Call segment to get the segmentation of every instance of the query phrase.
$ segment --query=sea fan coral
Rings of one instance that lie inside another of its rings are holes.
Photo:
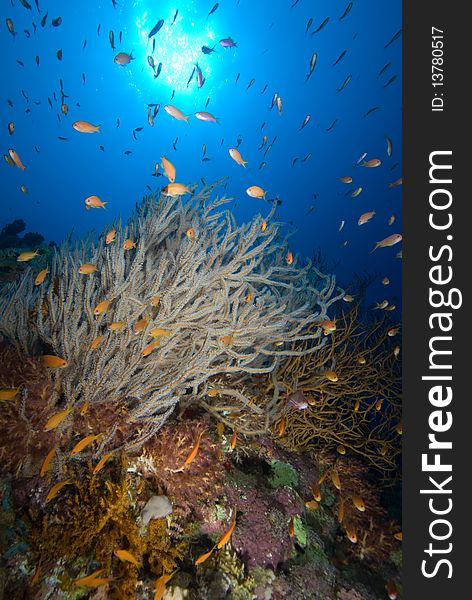
[[[282,357],[314,352],[325,343],[318,329],[307,331],[308,326],[325,318],[330,307],[343,293],[336,288],[334,277],[324,276],[310,265],[301,268],[284,260],[287,246],[278,236],[278,225],[273,219],[275,203],[262,228],[263,217],[257,216],[248,224],[238,226],[231,213],[220,209],[228,200],[224,198],[209,199],[214,187],[206,187],[188,203],[173,197],[149,197],[140,204],[126,226],[115,224],[115,240],[107,245],[104,235],[97,244],[90,237],[72,246],[68,239],[54,255],[47,279],[36,287],[30,269],[18,284],[8,285],[0,300],[0,332],[23,353],[43,351],[62,357],[68,364],[53,374],[54,386],[52,402],[79,408],[110,402],[127,406],[129,422],[135,423],[134,440],[126,440],[127,449],[140,445],[162,426],[177,404],[189,391],[198,395],[212,375],[241,373],[271,373]],[[259,428],[267,428],[273,415],[269,406],[254,405],[243,393],[237,397],[245,411],[262,421]],[[102,438],[101,451],[107,444],[116,447],[113,426]],[[293,350],[292,343],[305,339],[316,340],[308,348]],[[81,264],[92,264],[97,270],[85,276],[78,271]],[[123,249],[125,240],[135,240],[137,248]],[[190,227],[196,235],[186,235]]]

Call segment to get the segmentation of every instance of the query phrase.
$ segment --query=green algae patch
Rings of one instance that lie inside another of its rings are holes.
[[[298,484],[299,479],[298,474],[294,468],[289,464],[275,459],[271,461],[272,474],[269,480],[270,486],[274,488],[287,487],[295,488]]]

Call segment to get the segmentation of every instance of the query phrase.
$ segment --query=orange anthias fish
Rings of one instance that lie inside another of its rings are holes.
[[[191,228],[187,229],[186,234],[187,238],[191,240],[195,240],[196,238],[196,233],[194,228],[193,227],[189,227]]]
[[[103,340],[103,336],[98,336],[91,342],[90,347],[92,349],[96,349],[100,344]]]
[[[175,574],[176,570],[169,574],[165,574],[160,577],[156,580],[154,591],[155,593],[154,600],[162,600],[163,595],[165,590],[165,587],[168,582],[173,576]]]
[[[351,176],[343,176],[338,179],[343,183],[348,184],[352,183],[353,179]]]
[[[137,247],[137,242],[134,241],[130,239],[126,239],[123,244],[122,248],[125,250],[130,250]]]
[[[321,491],[318,483],[316,482],[311,485],[311,490],[313,494],[314,499],[318,502],[322,501],[321,500]]]
[[[237,164],[241,166],[246,167],[246,166],[248,162],[244,160],[240,152],[235,148],[230,148],[228,152],[230,156]]]
[[[251,197],[261,199],[265,198],[267,192],[259,186],[253,185],[255,186],[251,186],[246,189],[246,193]]]
[[[94,308],[94,315],[99,315],[105,313],[109,306],[111,301],[109,300],[105,300],[101,302]]]
[[[97,434],[95,435],[91,434],[87,436],[86,436],[79,441],[73,448],[70,453],[70,456],[73,456],[80,452],[84,449],[91,443],[96,440],[101,436],[101,434]]]
[[[122,66],[128,65],[134,59],[132,55],[132,51],[131,53],[119,52],[114,58],[115,65],[116,64]]]
[[[336,372],[332,370],[326,370],[324,374],[325,378],[332,382],[336,382],[340,379],[339,378]]]
[[[281,437],[285,433],[286,425],[286,420],[285,416],[281,418],[278,428],[278,436]]]
[[[25,165],[22,162],[18,154],[15,150],[10,148],[8,151],[10,157],[13,162],[19,169],[24,170],[26,169]]]
[[[296,535],[295,534],[294,517],[292,516],[289,522],[288,527],[288,531],[291,538],[292,538]]]
[[[389,236],[378,242],[376,242],[374,249],[370,252],[374,252],[377,248],[390,247],[402,241],[402,235],[398,233]]]
[[[98,473],[104,466],[108,459],[114,454],[110,452],[110,453],[105,454],[99,461],[93,469],[92,474],[94,475]]]
[[[43,477],[49,468],[49,467],[56,452],[57,448],[58,447],[53,447],[48,453],[45,458],[41,466],[40,471],[40,477]]]
[[[376,212],[377,211],[368,211],[360,216],[358,220],[358,224],[359,226],[364,224],[368,222],[375,216]]]
[[[149,318],[148,317],[144,317],[136,322],[133,327],[133,334],[137,334],[144,330],[147,326],[149,322]]]
[[[102,202],[98,196],[94,195],[93,195],[86,198],[85,201],[86,208],[105,208],[106,203],[108,202]]]
[[[361,166],[369,168],[374,168],[379,166],[382,164],[380,159],[376,158],[374,158],[367,161],[363,161],[361,164]]]
[[[186,185],[178,183],[170,183],[161,190],[166,196],[177,197],[191,192]]]
[[[161,159],[161,165],[163,169],[166,176],[170,182],[170,183],[174,183],[175,181],[176,174],[176,170],[173,164],[164,156],[162,156]]]
[[[76,579],[73,581],[74,585],[79,586],[86,586],[90,585],[89,581],[93,581],[96,580],[104,571],[103,567],[102,568],[95,571],[89,575],[81,578]]]
[[[63,368],[67,367],[68,363],[65,359],[54,355],[41,355],[41,361],[44,366],[50,368]]]
[[[114,331],[118,331],[124,328],[127,324],[127,322],[123,321],[116,321],[118,322],[113,322],[109,325],[108,330],[113,332]]]
[[[31,251],[25,251],[27,252],[20,253],[17,258],[17,262],[27,262],[39,255],[38,251],[33,252]]]
[[[45,503],[49,502],[51,500],[58,494],[61,489],[67,485],[69,485],[73,484],[73,480],[69,479],[67,480],[61,481],[52,486],[47,495],[45,499]]]
[[[80,265],[78,269],[79,274],[84,274],[88,275],[97,271],[98,271],[98,268],[94,265],[89,263],[85,263],[87,264]]]
[[[396,532],[393,536],[396,540],[401,541],[402,541],[402,532],[400,531],[401,532]]]
[[[225,335],[220,338],[221,343],[225,345],[230,345],[233,343],[233,339],[234,339],[232,335]]]
[[[310,509],[317,510],[315,509],[319,508],[319,503],[314,499],[306,502],[305,503],[305,507]]]
[[[139,567],[139,563],[135,556],[133,554],[126,550],[122,549],[119,549],[114,551],[115,556],[116,556],[121,560],[133,564],[137,567]]]
[[[289,251],[286,253],[285,260],[288,265],[291,265],[293,262],[293,255],[291,251]]]
[[[86,121],[80,121],[80,120],[73,123],[72,126],[76,131],[83,133],[93,133],[100,132],[100,125],[94,125]]]
[[[184,462],[184,467],[187,466],[193,462],[198,452],[200,445],[201,438],[203,434],[203,431],[201,431],[198,436],[196,443],[192,450]]]
[[[357,536],[355,528],[350,524],[346,524],[345,527],[346,534],[349,540],[353,543],[357,543]]]
[[[219,119],[212,114],[208,112],[204,111],[201,111],[194,113],[195,117],[201,121],[217,123]]]
[[[336,322],[328,319],[326,319],[320,323],[319,322],[319,326],[323,329],[324,334],[326,335],[336,330]]]
[[[333,485],[340,491],[341,489],[341,483],[338,472],[337,471],[333,469],[330,474]]]
[[[115,241],[116,235],[116,229],[112,228],[107,234],[105,240],[106,245],[108,245],[113,242]]]
[[[397,588],[394,582],[395,581],[389,581],[385,586],[388,596],[390,600],[396,600],[398,596],[397,595]]]
[[[141,355],[143,357],[149,356],[159,345],[159,341],[157,340],[146,345],[144,349],[142,350]]]
[[[194,563],[196,565],[200,564],[204,562],[210,557],[213,552],[215,548],[214,546],[211,550],[198,556]]]
[[[363,512],[365,511],[365,504],[363,500],[360,496],[354,494],[351,498],[353,503],[355,507],[358,511]]]
[[[36,286],[42,284],[46,277],[49,272],[49,269],[47,268],[42,270],[41,270],[36,277],[34,282]]]
[[[51,416],[47,421],[44,426],[44,430],[47,431],[54,429],[60,425],[64,419],[68,416],[72,409],[68,408],[61,411]]]
[[[238,432],[234,431],[233,432],[230,443],[230,446],[233,451],[236,446],[237,440],[237,433]]]
[[[236,523],[236,511],[234,508],[234,513],[229,527],[219,540],[216,545],[217,548],[220,549],[229,541],[234,531]]]
[[[20,388],[17,388],[13,389],[0,389],[0,401],[6,401],[14,399],[16,397],[20,390]]]
[[[177,120],[183,120],[188,123],[188,120],[191,115],[184,115],[184,114],[181,110],[176,107],[172,105],[164,105],[164,110],[171,116]]]

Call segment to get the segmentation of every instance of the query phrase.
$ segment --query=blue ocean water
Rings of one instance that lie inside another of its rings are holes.
[[[234,212],[239,222],[270,210],[270,203],[247,196],[245,189],[255,184],[267,190],[267,199],[280,198],[277,216],[293,234],[290,249],[303,260],[319,248],[332,263],[341,283],[348,286],[354,272],[376,273],[371,299],[380,301],[387,295],[380,279],[390,278],[389,301],[400,305],[401,260],[396,258],[400,245],[371,252],[376,242],[401,230],[401,187],[387,187],[401,176],[401,37],[387,44],[401,27],[401,3],[355,0],[347,15],[341,19],[350,3],[344,0],[314,2],[309,0],[222,0],[211,15],[214,1],[175,2],[142,0],[64,2],[48,0],[25,2],[4,0],[1,41],[3,52],[2,145],[4,155],[13,147],[27,168],[23,171],[2,161],[2,195],[0,227],[16,218],[25,219],[28,231],[38,231],[48,240],[59,242],[72,230],[77,238],[93,229],[99,233],[119,215],[125,220],[142,196],[167,184],[167,178],[151,176],[163,154],[177,167],[177,181],[185,184],[227,177],[227,194],[234,197]],[[218,118],[217,124],[190,117],[189,124],[174,119],[162,109],[168,103],[188,114],[206,110]],[[75,131],[71,124],[79,119],[101,125],[100,133],[86,134]],[[106,210],[85,210],[84,198],[94,194],[107,203]],[[236,146],[240,135],[239,151],[248,164],[245,169],[233,162],[227,150]],[[367,160],[378,157],[383,163],[374,169],[354,165],[365,152]],[[196,76],[186,86],[196,62],[202,70],[205,84],[199,89]],[[117,52],[132,53],[133,59],[124,67],[113,62]],[[147,121],[148,104],[161,104],[152,128]],[[377,212],[370,222],[358,227],[358,217],[369,210]],[[163,66],[157,79],[148,63],[148,55]],[[230,36],[238,46],[224,49],[218,41]],[[61,79],[68,110],[67,116],[61,112]],[[163,27],[149,41],[148,33],[163,18]],[[275,92],[282,99],[282,111],[271,105]],[[312,53],[317,52],[315,69],[307,81]],[[17,35],[11,35],[4,21],[10,17]],[[393,142],[392,156],[387,155],[386,135]],[[339,182],[340,176],[353,176],[352,185]],[[363,191],[354,199],[348,193],[362,185]],[[216,49],[208,55],[200,51],[203,45]],[[109,31],[113,31],[116,50],[110,46]],[[300,131],[305,115],[312,115],[308,124]],[[56,28],[50,21],[60,16],[63,20]],[[9,122],[15,123],[13,136],[6,129]],[[391,215],[397,216],[393,226],[386,223]],[[269,140],[259,151],[264,134]],[[338,92],[349,75],[353,78]],[[265,149],[276,138],[265,158]]]

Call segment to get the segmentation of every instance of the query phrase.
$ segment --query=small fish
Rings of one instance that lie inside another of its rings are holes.
[[[104,300],[95,306],[94,311],[93,310],[95,316],[102,314],[104,314],[108,308],[111,302],[110,300]]]
[[[344,301],[349,303],[354,301],[354,297],[350,294],[345,294],[343,297],[343,299]]]
[[[236,446],[237,440],[237,432],[235,431],[234,430],[231,438],[230,445],[230,446],[233,451]]]
[[[229,541],[234,531],[236,523],[236,511],[234,508],[234,513],[229,527],[226,531],[220,538],[216,545],[217,548],[220,549]]]
[[[104,572],[104,569],[98,569],[89,575],[81,578],[76,579],[73,581],[74,585],[79,586],[94,586],[94,582],[98,580],[100,575]]]
[[[44,426],[44,431],[49,431],[59,426],[62,422],[69,414],[71,411],[71,407],[61,411],[51,416],[46,422]]]
[[[352,183],[353,179],[351,176],[343,176],[339,178],[339,182],[340,181],[343,183],[348,184]]]
[[[114,58],[114,62],[119,65],[122,66],[128,65],[134,59],[132,55],[132,51],[131,53],[119,52]]]
[[[215,45],[211,48],[207,46],[202,46],[201,49],[202,53],[207,54],[207,55],[212,53],[215,52]]]
[[[353,6],[353,2],[349,2],[349,3],[346,8],[344,12],[339,19],[339,20],[343,20],[349,13],[351,10]]]
[[[207,18],[217,10],[219,6],[219,3],[215,3],[215,4],[210,11],[207,16]]]
[[[60,17],[55,18],[51,20],[51,25],[54,27],[58,27],[61,25],[62,21],[62,17],[58,16]]]
[[[95,475],[103,468],[105,464],[113,454],[112,452],[105,454],[99,461],[94,468],[92,472],[93,475]]]
[[[388,277],[384,277],[382,280],[382,284],[385,285],[389,285],[390,283],[390,281]]]
[[[14,25],[12,19],[8,18],[6,20],[6,24],[7,28],[11,35],[16,36],[17,34],[17,33],[14,29]]]
[[[332,130],[334,128],[338,121],[338,119],[335,119],[330,126],[326,130],[327,132]]]
[[[320,31],[326,26],[330,19],[330,17],[328,17],[324,19],[324,20],[321,24],[316,30],[311,33],[312,36],[319,32]]]
[[[252,78],[249,83],[245,91],[248,91],[251,86],[252,88],[252,86],[255,82],[255,78]]]
[[[387,87],[397,79],[398,75],[394,74],[389,80],[383,87],[385,88]]]
[[[131,239],[126,239],[123,243],[122,247],[124,251],[125,250],[130,250],[137,247],[137,242],[136,242]]]
[[[90,444],[101,436],[101,434],[95,434],[97,435],[90,434],[81,439],[78,443],[76,443],[70,453],[70,456],[74,456],[76,454],[80,452],[84,449]]]
[[[175,152],[177,149],[177,147],[176,146],[179,138],[177,136],[173,143],[173,148]]]
[[[163,169],[166,176],[171,183],[174,183],[175,181],[176,174],[176,170],[173,164],[164,156],[162,156],[161,159],[161,165]]]
[[[187,466],[192,463],[195,459],[197,455],[200,446],[201,438],[203,434],[203,431],[201,431],[198,436],[195,444],[192,450],[184,462],[184,467]]]
[[[125,321],[115,321],[117,322],[113,322],[108,326],[108,330],[112,332],[114,331],[118,331],[124,328],[127,324],[127,322]]]
[[[94,125],[86,121],[77,121],[72,124],[73,129],[74,129],[79,132],[84,133],[95,133],[100,132],[101,125]]]
[[[179,183],[170,183],[162,189],[162,193],[168,196],[177,197],[185,194],[190,193],[190,191],[187,186]]]
[[[306,397],[302,390],[298,390],[287,396],[287,405],[298,410],[304,410],[308,408],[308,402]]]
[[[31,10],[32,9],[31,5],[26,1],[28,0],[20,0],[21,5],[27,9]]]
[[[294,516],[292,516],[289,522],[288,527],[288,532],[291,538],[294,538],[295,534]]]
[[[396,219],[395,215],[391,215],[388,220],[388,225],[390,226],[394,223]]]
[[[153,600],[162,600],[165,591],[165,587],[168,581],[172,578],[176,571],[176,570],[171,573],[163,575],[156,580],[154,591],[155,593]]]
[[[391,235],[376,243],[375,248],[370,252],[374,252],[377,248],[390,247],[402,241],[402,235],[398,233]]]
[[[235,83],[236,85],[240,77],[240,73],[238,73],[235,81]]]
[[[402,185],[403,182],[401,177],[396,180],[392,182],[389,183],[388,186],[390,188],[396,187]]]
[[[350,193],[350,196],[353,198],[357,197],[361,193],[363,189],[362,186],[360,186],[358,187]]]
[[[347,85],[348,85],[352,78],[352,76],[353,75],[349,74],[344,81],[340,88],[336,89],[338,93],[345,89]]]
[[[99,24],[97,28],[97,35],[98,35],[100,34],[101,24]]]
[[[392,64],[392,62],[388,62],[381,68],[377,76],[377,79],[379,79],[382,74],[385,73]]]
[[[267,192],[259,186],[251,186],[246,189],[246,192],[249,196],[254,198],[265,199],[265,198]]]
[[[301,161],[303,163],[311,157],[311,152],[307,154]]]
[[[161,18],[151,30],[148,35],[148,40],[152,37],[157,33],[158,33],[164,24],[164,20],[162,19]]]
[[[36,286],[41,285],[49,272],[49,268],[48,268],[41,270],[36,277],[34,282]]]
[[[393,580],[391,580],[386,583],[385,588],[387,592],[389,599],[390,600],[397,600],[398,595],[397,588]]]
[[[228,152],[231,157],[235,162],[241,166],[246,167],[248,161],[245,161],[242,156],[240,152],[235,148],[230,148]]]
[[[15,61],[21,66],[24,67],[24,65],[23,61],[19,60]]]
[[[26,168],[24,164],[22,162],[19,155],[14,149],[10,148],[8,151],[10,157],[14,164],[21,170],[25,170]]]
[[[261,92],[261,95],[264,94],[265,91],[267,90],[268,84],[265,84],[265,85]]]
[[[112,50],[115,51],[115,43],[114,32],[115,31],[111,30],[109,32],[109,40]]]
[[[109,202],[102,202],[97,195],[93,195],[86,198],[85,201],[86,208],[104,208],[105,210],[105,205]]]
[[[363,500],[360,496],[356,495],[354,495],[350,497],[355,507],[358,511],[363,512],[365,511],[365,504]]]
[[[393,36],[387,43],[384,47],[385,48],[389,47],[390,45],[400,37],[402,33],[402,29],[398,30]]]
[[[366,117],[375,112],[378,110],[379,110],[380,107],[376,106],[371,108],[362,116]]]
[[[307,76],[306,77],[306,81],[309,79],[313,72],[315,68],[317,60],[317,54],[315,51],[312,55],[310,62],[309,72]]]
[[[45,458],[41,466],[39,474],[41,478],[42,477],[46,474],[47,470],[48,470],[57,450],[57,447],[53,447],[48,453]]]
[[[195,72],[196,70],[195,66],[194,66],[191,74],[187,82],[187,87],[188,87],[192,80]]]
[[[190,115],[184,115],[181,110],[174,106],[170,105],[164,105],[164,110],[171,116],[177,120],[183,120],[188,123],[188,118],[189,120]]]
[[[337,382],[339,379],[337,373],[334,371],[329,369],[324,372],[324,374],[325,378],[332,382]]]
[[[313,22],[313,18],[310,17],[308,21],[306,26],[305,33],[306,34],[310,28]]]
[[[123,549],[119,549],[114,551],[115,556],[117,556],[120,560],[131,563],[137,567],[139,567],[139,563],[135,556],[133,554],[126,550]]]
[[[46,13],[43,17],[41,21],[41,27],[44,28],[46,24],[48,15],[48,12],[46,12]]]
[[[260,170],[268,165],[267,164],[266,162],[261,162],[261,163],[258,168],[258,170]]]
[[[172,24],[174,24],[178,15],[179,11],[179,9],[177,9],[174,15],[172,22]]]
[[[380,159],[376,158],[374,158],[367,161],[363,161],[361,164],[362,167],[373,168],[375,168],[381,165],[382,164]]]
[[[334,62],[332,66],[336,66],[342,59],[345,56],[347,52],[347,50],[344,50],[340,55],[336,61]]]
[[[196,565],[200,564],[204,562],[210,557],[213,552],[214,548],[213,548],[208,552],[204,553],[198,556],[194,563]]]
[[[345,527],[346,534],[348,538],[351,543],[357,543],[357,537],[356,530],[354,526],[350,524],[346,524]]]
[[[391,139],[387,136],[385,136],[385,138],[387,146],[387,154],[390,158],[392,155],[393,147]]]
[[[70,479],[67,480],[61,481],[52,486],[47,495],[45,499],[45,503],[47,503],[53,499],[59,492],[61,489],[67,485],[70,485],[74,482]]]
[[[97,349],[98,347],[104,339],[103,336],[99,336],[95,338],[94,339],[91,343],[89,347],[93,350]]]

